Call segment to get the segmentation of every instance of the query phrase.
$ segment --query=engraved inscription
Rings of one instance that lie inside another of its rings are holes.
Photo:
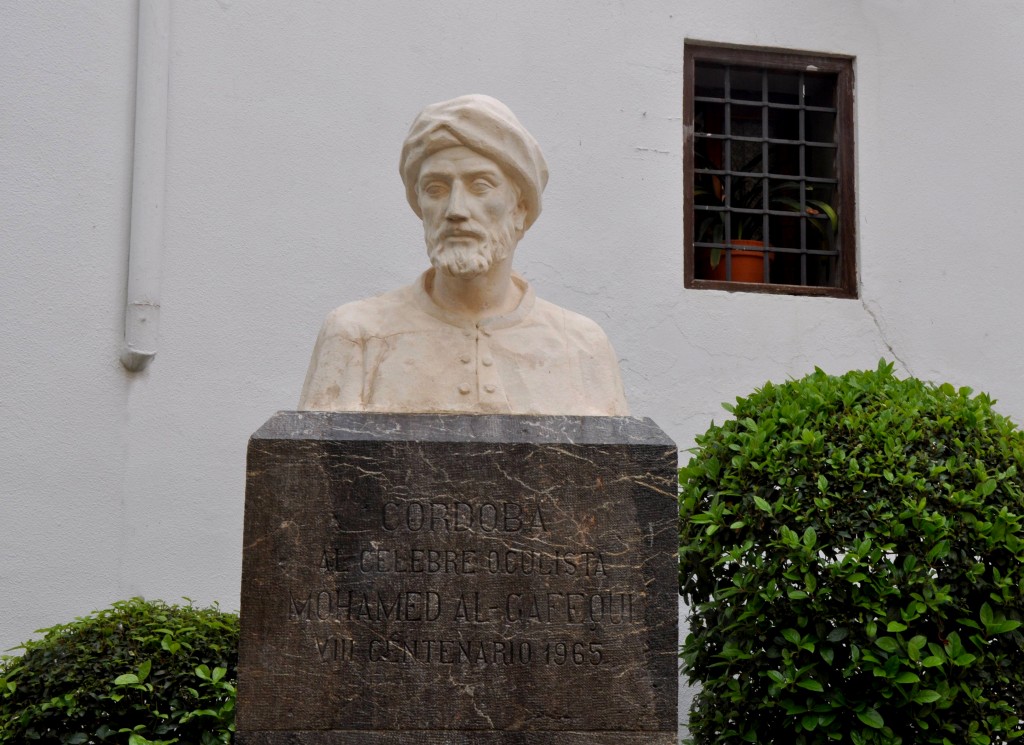
[[[498,536],[521,535],[537,540],[548,533],[553,509],[542,502],[484,502],[408,500],[383,502],[380,513],[381,536],[396,534],[394,546],[379,539],[321,548],[316,565],[325,581],[336,578],[340,584],[290,590],[287,600],[287,618],[298,623],[346,623],[348,637],[331,634],[314,638],[321,662],[383,662],[498,665],[597,665],[605,662],[609,653],[600,637],[572,639],[520,638],[516,635],[529,628],[578,628],[595,635],[601,628],[636,623],[642,618],[638,594],[614,587],[614,572],[603,552],[586,547],[510,546],[495,548],[487,544]],[[546,590],[534,592],[496,592],[492,587],[498,576],[543,577]],[[416,578],[418,585],[390,591],[353,586],[350,580],[390,576]],[[414,624],[421,632],[432,628],[438,636],[364,635],[367,628]],[[445,638],[444,631],[488,626],[506,633],[501,639]],[[432,541],[458,534],[464,537],[459,548],[405,543],[405,536]],[[432,578],[457,577],[461,586],[458,591],[431,585]]]
[[[510,502],[472,504],[460,501],[438,502],[408,501],[403,503],[386,501],[383,505],[383,528],[388,531],[431,532],[447,533],[469,531],[476,529],[484,533],[513,533],[523,531],[546,531],[543,511],[539,505]]]
[[[394,549],[366,548],[355,554],[347,554],[339,548],[323,548],[318,566],[322,571],[346,574],[353,570],[363,574],[439,574],[473,574],[479,572],[555,576],[598,576],[607,574],[604,556],[598,551],[536,551],[517,549],[478,551],[415,547]]]
[[[431,591],[423,592],[412,591],[393,593],[364,592],[335,588],[308,592],[304,597],[289,596],[289,619],[303,621],[323,621],[334,620],[384,622],[435,621],[440,617],[441,599],[439,593]]]
[[[455,639],[409,638],[393,636],[386,639],[372,638],[366,641],[332,636],[314,639],[321,661],[362,661],[405,664],[422,663],[485,665],[524,665],[537,664],[561,666],[596,666],[605,663],[603,643],[572,640],[553,640]]]
[[[365,592],[335,588],[307,592],[304,597],[290,594],[288,602],[288,619],[294,621],[318,621],[415,622],[446,620],[461,622],[489,623],[496,621],[571,624],[606,623],[617,625],[636,621],[638,597],[630,592],[602,592],[591,594],[580,592],[549,592],[537,594],[511,593],[499,604],[482,600],[479,592],[461,593],[455,599],[445,599],[436,591],[395,593]]]

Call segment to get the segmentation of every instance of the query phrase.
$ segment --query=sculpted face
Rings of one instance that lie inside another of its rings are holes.
[[[422,214],[428,255],[436,270],[461,278],[471,278],[485,273],[497,262],[510,257],[522,233],[525,213],[516,184],[492,160],[466,147],[458,146],[440,150],[423,161],[417,183],[417,199]]]

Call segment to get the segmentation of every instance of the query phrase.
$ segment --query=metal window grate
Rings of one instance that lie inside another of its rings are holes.
[[[804,293],[818,287],[818,294],[852,295],[852,184],[849,180],[852,136],[848,131],[849,105],[843,95],[852,89],[850,60],[825,58],[823,64],[811,63],[805,55],[712,47],[695,49],[687,45],[687,203],[688,209],[687,286],[720,286],[724,289],[749,289]]]

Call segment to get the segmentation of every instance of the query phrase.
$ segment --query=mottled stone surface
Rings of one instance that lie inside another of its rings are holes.
[[[250,439],[245,519],[238,713],[239,742],[243,745],[541,744],[578,745],[673,743],[676,736],[677,624],[675,444],[649,420],[602,417],[546,417],[282,412],[274,417]]]

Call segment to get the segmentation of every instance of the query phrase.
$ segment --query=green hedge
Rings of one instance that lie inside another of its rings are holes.
[[[694,458],[680,472],[680,590],[690,605],[690,632],[682,651],[685,673],[702,688],[692,705],[689,725],[694,743],[855,743],[974,745],[1007,742],[1021,737],[1024,686],[1024,435],[994,410],[988,396],[893,376],[892,366],[881,362],[878,369],[832,377],[821,371],[782,385],[769,384],[729,409],[736,417],[698,437]]]
[[[213,745],[230,743],[233,732],[238,633],[238,617],[215,608],[178,607],[136,597],[67,624],[42,630],[44,638],[23,643],[21,657],[4,656],[0,665],[0,743],[7,745],[83,745],[88,743]]]

